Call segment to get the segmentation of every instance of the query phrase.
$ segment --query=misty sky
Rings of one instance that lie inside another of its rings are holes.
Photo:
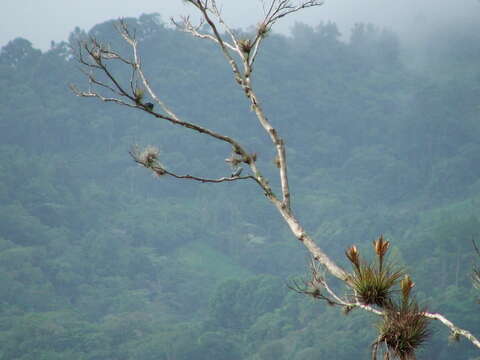
[[[67,39],[70,32],[77,26],[87,31],[94,25],[104,21],[121,17],[136,16],[145,13],[159,12],[166,21],[169,17],[189,13],[190,7],[177,0],[148,0],[136,1],[114,0],[83,0],[79,1],[59,0],[24,0],[20,2],[11,0],[2,0],[0,7],[0,46],[17,37],[28,38],[37,48],[48,49],[51,40],[59,41]],[[390,28],[403,35],[413,35],[417,32],[424,31],[439,23],[465,21],[475,13],[480,12],[480,4],[478,0],[458,0],[454,1],[442,0],[326,0],[325,5],[315,9],[309,9],[282,21],[275,29],[281,32],[288,33],[295,21],[316,25],[321,21],[334,20],[340,27],[342,33],[348,35],[350,27],[357,22],[371,22],[377,25]],[[262,9],[259,0],[218,0],[223,6],[225,17],[233,27],[245,27],[258,23]]]

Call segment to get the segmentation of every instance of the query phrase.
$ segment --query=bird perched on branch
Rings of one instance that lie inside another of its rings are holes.
[[[147,110],[152,111],[153,111],[154,105],[153,103],[149,102],[148,102],[144,104],[144,106]]]

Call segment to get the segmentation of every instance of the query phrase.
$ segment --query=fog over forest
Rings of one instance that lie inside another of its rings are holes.
[[[0,346],[0,360],[105,360],[244,360],[369,359],[380,317],[356,308],[349,312],[291,290],[308,278],[309,256],[253,180],[203,184],[155,175],[135,163],[129,154],[133,146],[159,148],[159,162],[170,172],[208,178],[231,177],[232,169],[224,159],[232,155],[232,147],[153,117],[146,111],[76,96],[68,89],[71,84],[87,90],[89,85],[76,60],[78,41],[92,36],[128,56],[128,50],[115,31],[116,17],[87,26],[71,23],[70,34],[39,51],[40,38],[10,37],[0,51]],[[408,10],[395,3],[400,18],[379,20],[381,12],[367,17],[368,8],[336,9],[340,21],[301,17],[267,36],[255,64],[253,85],[270,120],[286,142],[293,210],[314,240],[341,266],[354,275],[355,269],[344,254],[354,244],[365,261],[376,258],[371,243],[382,234],[390,243],[387,259],[410,275],[415,284],[411,295],[424,309],[443,314],[459,326],[480,336],[479,307],[480,290],[472,282],[472,273],[480,263],[471,240],[480,240],[480,3],[466,0],[455,3],[424,1]],[[219,50],[210,42],[198,40],[175,29],[166,20],[180,8],[169,8],[166,14],[147,13],[125,20],[137,34],[143,67],[152,87],[181,118],[237,139],[250,151],[275,192],[279,191],[275,153]],[[480,360],[480,351],[467,340],[453,341],[447,328],[431,321],[429,338],[417,353],[417,359]],[[353,290],[330,276],[325,277],[338,294],[353,298]],[[131,70],[115,64],[111,69],[124,85],[130,82]],[[252,34],[253,19],[238,30],[244,37]],[[153,101],[147,94],[132,105]],[[355,12],[368,23],[353,20]],[[245,164],[242,175],[252,175]],[[397,284],[392,296],[401,296]]]
[[[48,50],[52,40],[57,42],[67,40],[69,33],[77,26],[87,31],[96,24],[107,20],[140,15],[144,13],[159,13],[166,22],[172,17],[188,15],[198,18],[191,6],[186,5],[180,0],[170,1],[144,0],[140,3],[109,0],[98,1],[86,0],[75,2],[68,2],[61,0],[48,0],[44,1],[24,0],[21,6],[11,0],[2,3],[0,15],[0,46],[4,46],[8,41],[20,36],[29,39],[35,47]],[[411,0],[395,1],[373,0],[344,0],[340,1],[326,0],[323,6],[296,14],[283,19],[275,27],[275,31],[285,34],[289,34],[296,21],[314,26],[320,22],[334,21],[338,26],[342,35],[347,36],[355,23],[372,23],[380,27],[395,31],[404,40],[419,40],[425,34],[437,31],[438,26],[452,25],[477,20],[480,5],[478,0],[460,0],[456,1],[436,0]],[[235,28],[246,28],[257,25],[262,13],[260,0],[225,0],[221,2],[223,14],[230,25]]]

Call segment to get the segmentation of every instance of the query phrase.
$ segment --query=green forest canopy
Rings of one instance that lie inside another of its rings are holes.
[[[230,171],[223,160],[229,149],[153,120],[138,112],[74,98],[67,91],[68,83],[83,83],[69,47],[83,32],[76,28],[69,42],[56,44],[47,52],[36,51],[27,39],[14,39],[0,51],[0,282],[0,359],[279,359],[351,359],[353,353],[365,359],[375,335],[373,315],[354,313],[341,318],[336,310],[291,293],[284,284],[293,276],[302,276],[308,258],[252,184],[197,185],[154,178],[134,165],[127,153],[132,144],[159,145],[163,163],[174,170],[222,176]],[[394,33],[361,23],[353,28],[348,41],[342,40],[335,23],[323,23],[314,28],[298,24],[289,37],[271,33],[258,60],[256,82],[267,113],[286,139],[291,167],[290,173],[296,211],[312,235],[321,234],[332,255],[346,266],[343,251],[354,242],[365,248],[382,232],[394,245],[395,260],[406,265],[416,283],[417,297],[432,311],[440,311],[460,325],[479,335],[477,291],[471,287],[470,274],[475,257],[470,240],[479,237],[480,180],[480,68],[480,29],[473,25],[443,30],[448,42],[438,33],[425,53],[408,53]],[[145,69],[155,87],[181,116],[242,139],[273,172],[273,157],[242,96],[233,84],[228,69],[214,47],[166,27],[154,14],[128,20],[139,33]],[[466,342],[449,346],[445,329],[438,329],[419,357],[441,359],[478,358],[478,352]],[[111,21],[94,26],[88,33],[119,46]],[[424,68],[412,68],[409,58],[422,56]]]

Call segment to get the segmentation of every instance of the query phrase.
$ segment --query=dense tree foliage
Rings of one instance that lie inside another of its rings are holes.
[[[250,184],[197,185],[154,178],[135,166],[126,154],[132,144],[159,144],[166,167],[204,175],[228,175],[229,169],[223,161],[229,150],[200,136],[192,136],[134,111],[82,101],[66,93],[69,82],[82,83],[69,46],[85,34],[77,28],[68,43],[53,44],[49,52],[36,51],[26,39],[15,39],[0,51],[0,335],[0,359],[176,359],[261,360],[366,358],[374,336],[374,316],[355,312],[340,318],[337,311],[288,291],[285,282],[304,271],[306,257],[272,209],[257,196],[257,189]],[[369,25],[355,25],[347,42],[332,22],[314,28],[298,23],[290,37],[270,34],[257,65],[257,85],[271,119],[285,136],[291,162],[291,180],[295,195],[294,205],[309,231],[340,260],[346,247],[354,243],[367,247],[380,232],[392,241],[396,261],[407,266],[415,281],[420,302],[479,334],[477,294],[468,277],[475,258],[470,239],[480,237],[480,92],[480,44],[473,34],[480,34],[477,24],[445,30],[448,42],[439,34],[423,56],[424,68],[412,68],[395,34]],[[227,67],[214,47],[166,27],[154,14],[128,20],[137,29],[146,71],[159,93],[185,118],[237,137],[258,153],[259,161],[274,167],[273,159],[241,93],[232,84]],[[447,345],[445,330],[440,328],[420,357],[440,359],[478,358],[477,350],[465,343]],[[89,33],[108,42],[118,43],[111,21],[95,26]]]

